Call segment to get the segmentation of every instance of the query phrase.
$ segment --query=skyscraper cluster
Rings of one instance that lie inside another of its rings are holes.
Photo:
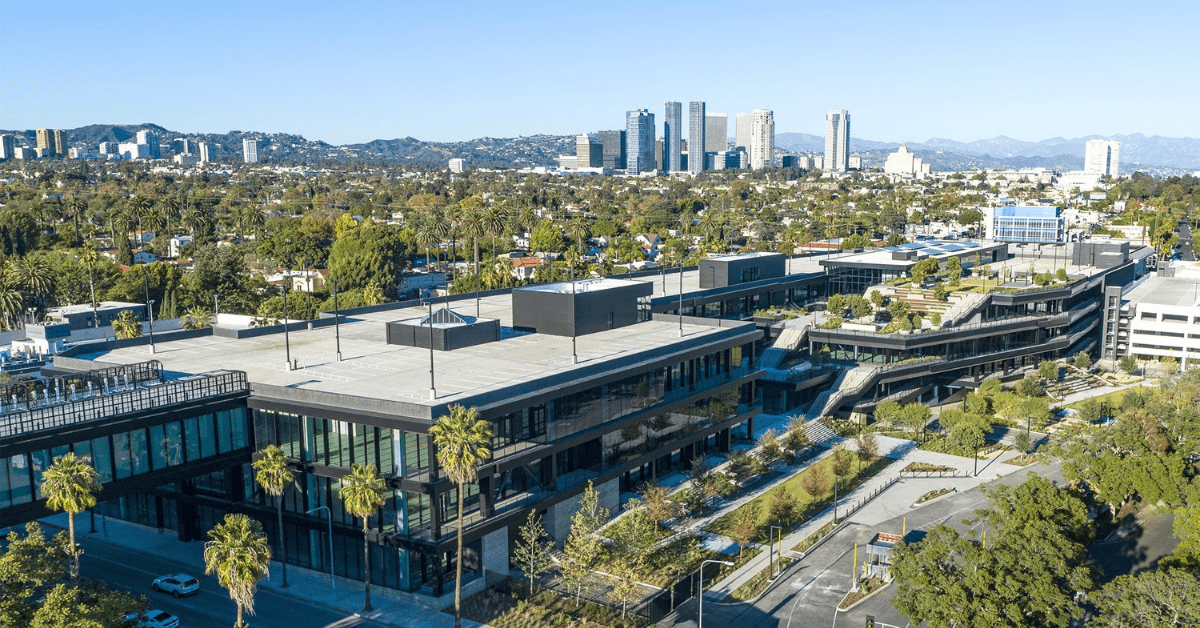
[[[665,102],[660,136],[656,134],[655,115],[645,108],[627,111],[624,130],[601,131],[577,135],[574,163],[575,168],[621,170],[631,174],[685,172],[696,173],[712,169],[741,168],[764,168],[773,164],[775,126],[772,109],[757,109],[752,112],[737,114],[735,130],[736,144],[729,147],[729,116],[725,113],[708,113],[705,101],[693,101],[688,104],[686,132],[684,125],[684,111],[682,102]]]

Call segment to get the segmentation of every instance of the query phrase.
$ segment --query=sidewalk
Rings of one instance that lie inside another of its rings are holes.
[[[204,573],[203,542],[180,542],[173,531],[166,530],[161,533],[154,529],[108,517],[106,524],[107,536],[99,534],[81,534],[79,540],[82,545],[100,543],[120,547],[135,555],[141,554],[176,561],[181,570],[198,575]],[[278,561],[272,561],[269,578],[258,583],[259,589],[267,589],[276,594],[316,604],[350,615],[358,615],[362,608],[364,596],[362,581],[336,577],[336,592],[332,589],[329,574],[291,565],[287,566],[289,588],[281,589],[281,570]],[[375,585],[370,589],[374,612],[361,616],[377,623],[398,628],[453,628],[454,617],[439,610],[453,604],[453,584],[449,593],[438,599],[429,598],[428,606],[409,594]],[[57,514],[40,520],[45,524],[65,529],[68,524],[66,514]],[[469,628],[485,626],[463,618],[463,625]],[[86,515],[82,515],[84,521],[82,529],[87,530]],[[467,597],[467,587],[465,582],[463,598]],[[81,522],[77,517],[77,532]]]

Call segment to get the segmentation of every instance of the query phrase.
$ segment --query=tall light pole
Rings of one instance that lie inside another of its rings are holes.
[[[328,506],[322,506],[306,511],[307,516],[325,509],[327,516],[330,554],[329,561],[331,583],[331,587],[336,599],[336,584],[333,565],[334,561],[333,549],[332,520],[331,511]]]
[[[682,262],[680,266],[679,283],[679,299],[678,310],[679,328],[678,333],[681,338],[684,334],[683,329],[683,282],[684,268]]]
[[[143,276],[144,282],[145,298],[147,303],[147,309],[149,325],[149,333],[151,349],[151,353],[154,354],[155,350],[153,326],[153,309],[154,301],[149,298],[148,276],[144,274]]]
[[[335,340],[337,360],[342,361],[342,355],[340,349],[340,318],[338,302],[338,284],[337,280],[331,280],[333,285],[333,293],[335,309]]]
[[[293,364],[290,355],[290,344],[288,308],[287,299],[287,287],[291,280],[290,269],[285,275],[283,286],[284,319],[283,323],[285,335],[285,349],[286,369],[289,371],[293,370]]]
[[[435,381],[434,360],[434,325],[432,305],[432,300],[428,305],[429,344],[430,374],[430,387],[429,392],[431,401],[437,397]]]
[[[731,566],[735,563],[729,561],[715,560],[709,560],[702,561],[700,568],[700,576],[698,598],[698,628],[702,628],[703,591],[703,573],[704,565],[711,563],[724,564],[722,565]]]

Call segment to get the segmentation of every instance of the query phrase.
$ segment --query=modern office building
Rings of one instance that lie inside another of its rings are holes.
[[[1123,293],[1120,285],[1110,288],[1107,294],[1104,345],[1102,360],[1116,360],[1128,354],[1142,360],[1160,360],[1166,357],[1174,357],[1181,369],[1195,365],[1200,356],[1200,279],[1151,276],[1131,290]]]
[[[201,163],[208,163],[216,161],[217,151],[217,147],[215,144],[208,142],[199,142],[199,154]]]
[[[642,482],[683,469],[706,451],[729,451],[735,434],[749,433],[757,408],[754,343],[762,336],[752,323],[696,319],[647,320],[641,302],[652,294],[652,282],[604,279],[521,288],[485,303],[487,319],[414,307],[334,318],[291,323],[286,337],[283,326],[247,329],[222,327],[180,333],[182,340],[159,334],[159,361],[145,362],[146,346],[115,342],[86,345],[56,357],[52,371],[63,379],[46,384],[52,400],[61,391],[59,403],[29,406],[38,421],[25,421],[26,408],[0,408],[20,420],[0,423],[0,448],[13,464],[0,465],[0,516],[14,521],[41,514],[40,472],[54,455],[71,450],[94,455],[104,487],[100,512],[177,532],[181,540],[197,540],[227,512],[246,512],[264,523],[273,544],[283,537],[291,563],[359,580],[363,576],[361,524],[343,510],[337,482],[351,464],[375,464],[387,482],[387,501],[368,522],[373,585],[438,596],[454,586],[457,488],[439,468],[429,426],[456,404],[475,408],[493,427],[492,457],[483,463],[466,496],[463,567],[472,587],[482,588],[485,573],[508,574],[511,543],[530,510],[542,513],[548,532],[563,542],[580,494],[590,482],[615,513],[621,492],[635,490]],[[268,444],[282,446],[298,477],[284,502],[284,530],[277,531],[273,505],[256,487],[249,466],[252,452]],[[655,419],[653,434],[640,427]]]
[[[247,163],[258,163],[258,139],[241,139],[241,161]]]
[[[595,134],[579,134],[576,139],[576,168],[599,168],[603,167],[603,146]]]
[[[624,170],[627,164],[626,131],[622,130],[597,131],[596,135],[602,145],[603,157],[603,168],[617,170]]]
[[[727,150],[728,144],[728,115],[725,113],[706,113],[705,118],[705,152],[723,152]]]
[[[753,113],[737,113],[735,119],[735,148],[749,152],[751,140],[751,132],[753,117]]]
[[[627,150],[627,159],[626,172],[633,174],[638,174],[655,170],[654,146],[655,142],[655,126],[654,115],[645,109],[627,111],[626,128]]]
[[[451,173],[460,174],[465,172],[465,160],[461,158],[453,158],[448,161],[448,168]]]
[[[177,141],[179,146],[178,153],[181,154],[195,154],[197,150],[195,142],[186,138],[179,138]]]
[[[985,223],[988,227],[988,237],[996,241],[1005,242],[1065,242],[1065,221],[1060,208],[1052,206],[1006,206],[997,208],[985,208]]]
[[[772,110],[766,109],[756,109],[751,114],[749,140],[750,144],[746,147],[749,157],[749,166],[753,169],[761,169],[772,165],[774,155],[775,135],[775,124]]]
[[[1084,173],[1097,174],[1117,178],[1119,171],[1120,141],[1090,140],[1086,144]]]
[[[825,135],[824,169],[829,172],[845,172],[849,166],[848,158],[849,154],[848,147],[850,136],[850,116],[847,110],[840,109],[827,112]]]
[[[701,101],[692,101],[689,105],[689,136],[688,140],[689,172],[695,174],[703,171],[705,166],[704,156],[706,149],[706,120],[705,103]]]
[[[660,169],[664,172],[682,171],[681,163],[682,151],[682,106],[680,102],[672,101],[664,103],[665,113],[663,132],[663,143],[662,158],[660,162]]]
[[[0,134],[0,160],[11,160],[15,158],[14,149],[15,151],[15,137],[10,134]]]

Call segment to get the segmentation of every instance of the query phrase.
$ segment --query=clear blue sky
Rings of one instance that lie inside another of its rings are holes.
[[[1024,140],[1133,133],[1200,138],[1199,1],[1154,2],[970,1],[883,2],[633,1],[486,2],[394,1],[86,2],[0,0],[4,52],[0,57],[0,129],[71,128],[93,123],[154,123],[182,132],[249,130],[292,133],[337,144],[411,136],[428,141],[623,129],[625,110],[648,107],[661,122],[664,101],[705,100],[709,111],[735,113],[763,106],[775,110],[777,132],[823,133],[824,113],[831,108],[850,109],[854,137],[892,141],[922,141],[935,137],[967,141],[1005,135]]]

